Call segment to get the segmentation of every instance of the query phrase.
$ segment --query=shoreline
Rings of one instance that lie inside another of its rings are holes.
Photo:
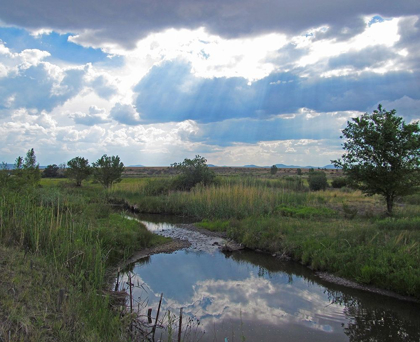
[[[305,266],[308,268],[320,279],[329,283],[353,289],[381,295],[408,302],[420,304],[420,300],[409,296],[405,296],[389,290],[379,288],[374,286],[361,284],[351,280],[337,276],[327,272],[314,272],[310,266]],[[172,241],[165,244],[139,251],[135,253],[125,262],[118,266],[122,268],[141,259],[155,254],[164,253],[172,253],[178,250],[190,247],[191,243],[187,240],[177,239],[173,239]],[[216,232],[208,230],[204,228],[198,227],[193,224],[175,224],[177,227],[192,231],[198,232],[204,235],[211,237],[227,238],[226,233],[224,232]],[[233,247],[228,252],[233,252],[245,248],[258,253],[269,254],[280,261],[296,262],[301,263],[283,255],[277,255],[258,249],[249,248],[233,241],[229,241]]]

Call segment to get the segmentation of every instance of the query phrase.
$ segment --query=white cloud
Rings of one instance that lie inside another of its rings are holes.
[[[300,37],[295,43],[297,49],[308,49],[308,54],[301,58],[296,63],[296,67],[304,67],[318,63],[324,59],[340,55],[352,51],[360,51],[368,47],[380,45],[390,48],[401,39],[398,30],[399,18],[395,18],[391,20],[377,23],[371,25],[367,25],[364,31],[346,41],[338,41],[334,38],[328,39],[323,39],[312,42],[313,37]]]

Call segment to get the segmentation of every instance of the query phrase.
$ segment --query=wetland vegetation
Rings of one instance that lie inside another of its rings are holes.
[[[2,322],[0,336],[6,340],[10,336],[17,340],[106,341],[124,340],[128,335],[129,315],[121,316],[121,311],[114,310],[112,299],[109,295],[109,273],[117,262],[129,257],[134,251],[166,242],[166,238],[154,235],[138,222],[126,219],[117,204],[125,203],[141,213],[158,213],[193,218],[198,226],[214,231],[219,231],[247,247],[269,253],[310,266],[315,271],[325,271],[367,285],[372,285],[420,300],[420,192],[396,200],[392,217],[385,213],[385,200],[378,195],[366,197],[358,190],[347,188],[339,170],[308,170],[284,169],[274,173],[267,169],[239,169],[235,172],[228,168],[213,169],[212,183],[205,186],[198,182],[185,191],[180,188],[179,178],[173,174],[173,168],[160,168],[157,174],[150,176],[144,174],[158,170],[150,168],[128,168],[123,175],[122,181],[107,189],[88,178],[80,188],[65,178],[46,178],[28,183],[20,182],[17,176],[2,174],[0,196],[0,234],[2,259],[0,293],[1,305],[0,318]],[[324,173],[327,180],[326,190],[312,191],[309,183],[312,172]],[[136,177],[136,171],[143,174]]]

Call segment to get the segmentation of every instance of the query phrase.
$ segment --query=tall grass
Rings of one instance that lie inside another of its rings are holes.
[[[76,295],[79,300],[70,302],[82,324],[78,325],[80,329],[79,338],[83,335],[89,336],[88,340],[117,341],[124,335],[124,327],[117,315],[110,310],[108,297],[100,295],[100,291],[107,287],[106,269],[116,261],[129,256],[136,249],[157,243],[156,238],[137,222],[124,219],[121,215],[110,213],[104,198],[98,192],[95,198],[88,188],[85,194],[80,190],[49,188],[45,189],[32,189],[15,192],[3,188],[0,192],[0,240],[2,244],[18,247],[27,253],[44,256],[59,274],[63,269],[67,275],[71,291],[78,294],[83,292],[83,296]]]
[[[219,179],[216,184],[205,187],[199,184],[189,192],[170,191],[170,178],[155,180],[143,179],[137,183],[123,183],[114,188],[112,196],[126,199],[132,204],[136,204],[140,211],[147,213],[160,213],[173,214],[203,218],[221,219],[230,218],[243,218],[258,215],[269,215],[275,212],[280,205],[304,206],[302,205],[316,206],[323,202],[318,194],[310,193],[301,183],[299,177],[286,177],[282,179],[260,179],[248,177],[228,177]]]
[[[373,285],[420,299],[420,230],[404,230],[407,226],[397,225],[393,230],[389,225],[379,222],[378,227],[366,220],[359,220],[355,221],[331,219],[325,220],[305,220],[287,217],[278,218],[274,217],[260,218],[253,217],[242,220],[233,220],[229,222],[228,228],[224,227],[229,236],[249,247],[261,249],[273,253],[283,254],[312,267],[314,270],[327,271],[361,283]],[[412,228],[412,224],[408,224],[408,228]]]

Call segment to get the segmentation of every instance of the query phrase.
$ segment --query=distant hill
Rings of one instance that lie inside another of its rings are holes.
[[[126,167],[146,167],[143,165],[137,164],[139,165],[130,165]]]
[[[310,168],[319,169],[315,166],[301,166],[291,165],[279,164],[275,164],[277,168],[297,168],[310,169]],[[272,166],[273,165],[267,166],[248,165],[246,165],[242,167],[249,168],[271,168]],[[319,168],[324,169],[335,169],[337,168],[333,165],[325,165],[327,166],[319,167]]]
[[[14,169],[14,164],[11,164],[7,163],[7,169],[12,170]],[[41,170],[45,169],[47,166],[44,166],[40,165],[39,168]]]
[[[265,168],[265,166],[259,166],[255,165],[251,164],[253,165],[248,165],[242,166],[245,168]]]

